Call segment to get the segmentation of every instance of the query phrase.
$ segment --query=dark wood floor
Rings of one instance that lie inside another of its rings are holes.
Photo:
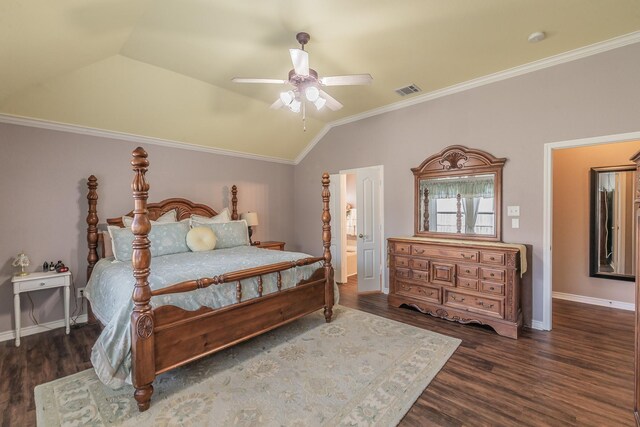
[[[388,307],[385,295],[357,296],[355,282],[341,286],[341,304],[347,306],[462,339],[462,344],[403,419],[400,426],[427,426],[434,425],[457,426],[539,426],[543,425],[616,426],[635,425],[631,409],[633,394],[633,313],[624,311],[557,300],[553,303],[554,323],[553,332],[525,331],[519,340],[503,338],[482,327],[461,325],[423,315],[409,309]],[[84,326],[65,335],[63,329],[22,338],[22,346],[16,349],[12,341],[0,343],[0,418],[3,426],[27,426],[36,424],[33,390],[36,385],[89,368],[89,352],[98,332],[96,327]]]

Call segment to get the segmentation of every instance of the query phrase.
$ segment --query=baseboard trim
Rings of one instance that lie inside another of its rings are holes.
[[[553,292],[552,297],[556,299],[566,300],[571,301],[588,304],[607,307],[631,311],[635,311],[635,304],[598,298],[559,292]]]
[[[62,320],[58,320],[37,325],[28,326],[21,329],[20,337],[23,337],[40,333],[50,331],[50,330],[60,328],[65,326],[65,322],[63,318]],[[15,340],[15,330],[9,330],[11,331],[0,332],[0,342]],[[76,318],[75,323],[88,323],[87,314],[82,314]]]
[[[544,324],[542,321],[532,320],[530,328],[533,329],[543,331],[545,331]]]

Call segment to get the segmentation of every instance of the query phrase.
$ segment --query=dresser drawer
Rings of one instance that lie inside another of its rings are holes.
[[[506,271],[504,269],[500,269],[486,268],[482,267],[480,270],[480,279],[485,280],[496,282],[500,282],[504,283],[506,275]]]
[[[480,288],[481,292],[486,293],[500,295],[504,295],[504,284],[489,282],[483,281],[481,282],[481,286]]]
[[[411,270],[407,269],[400,268],[396,268],[395,273],[396,271],[395,276],[398,278],[410,279],[411,277]]]
[[[478,262],[479,257],[479,253],[477,250],[467,249],[445,248],[426,245],[414,244],[412,247],[412,255],[417,256],[445,258],[470,262]]]
[[[462,277],[459,276],[457,280],[457,287],[465,289],[477,291],[478,289],[478,281],[477,279]]]
[[[458,276],[473,278],[477,278],[478,276],[478,272],[479,268],[477,266],[463,265],[459,265],[458,264],[457,269]]]
[[[423,285],[419,285],[398,281],[396,284],[396,293],[398,294],[421,299],[432,302],[437,303],[441,303],[440,296],[440,288]]]
[[[395,266],[398,267],[405,268],[409,268],[410,266],[410,258],[400,257],[395,257]]]
[[[412,270],[411,275],[412,279],[419,281],[429,282],[429,278],[428,271],[416,270]]]
[[[478,296],[468,293],[452,291],[445,289],[444,292],[444,305],[463,309],[472,312],[483,314],[499,318],[504,318],[504,304],[502,299],[483,296]]]
[[[429,261],[424,259],[414,258],[412,259],[411,260],[411,268],[415,270],[428,270],[429,265]]]
[[[431,283],[436,284],[446,285],[453,286],[455,279],[455,265],[453,264],[432,261],[430,264],[430,279]]]
[[[67,280],[66,280],[68,276],[63,276],[59,277],[49,277],[47,278],[30,280],[19,282],[20,292],[37,290],[63,286],[68,285]]]
[[[480,254],[480,262],[484,264],[505,265],[506,257],[505,253],[497,252],[482,251]]]
[[[394,243],[394,252],[397,254],[402,254],[409,255],[411,252],[411,246],[410,244],[400,243]]]

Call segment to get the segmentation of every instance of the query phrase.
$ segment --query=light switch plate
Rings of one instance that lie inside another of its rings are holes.
[[[518,217],[516,216],[520,216],[520,206],[508,206],[507,209],[507,215],[511,217],[513,216]]]
[[[519,222],[519,218],[512,218],[511,222],[512,224],[512,228],[514,229],[518,229],[520,226]]]

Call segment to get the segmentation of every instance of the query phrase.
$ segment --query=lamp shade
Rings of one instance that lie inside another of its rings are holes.
[[[258,218],[258,216],[256,212],[248,212],[246,213],[242,213],[241,215],[241,219],[246,221],[248,226],[250,227],[259,225]]]

